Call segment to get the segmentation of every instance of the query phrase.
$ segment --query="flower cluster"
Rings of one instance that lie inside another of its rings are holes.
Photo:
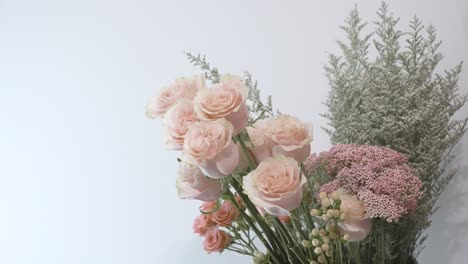
[[[230,201],[225,201],[218,207],[218,201],[210,201],[208,202],[204,202],[200,208],[202,212],[194,221],[193,228],[194,233],[204,237],[204,242],[203,244],[205,249],[208,253],[217,252],[222,252],[232,241],[232,237],[225,231],[219,228],[225,228],[230,226],[239,216],[239,212]]]
[[[201,207],[202,213],[195,220],[193,226],[194,232],[204,237],[204,247],[207,252],[220,252],[227,248],[234,251],[247,252],[253,255],[257,250],[252,243],[250,233],[244,232],[252,220],[248,218],[235,222],[240,216],[239,207],[244,211],[246,198],[250,207],[249,212],[256,221],[268,221],[259,215],[259,210],[278,217],[283,225],[291,222],[290,212],[300,206],[307,178],[302,173],[300,164],[306,160],[311,151],[312,129],[296,117],[285,115],[257,118],[249,123],[249,114],[246,102],[249,92],[242,78],[231,75],[225,75],[220,77],[218,82],[208,88],[204,77],[179,78],[162,90],[150,100],[146,108],[147,115],[153,119],[159,117],[163,119],[165,143],[169,149],[180,151],[179,175],[176,182],[179,197],[185,199],[194,199],[205,201]],[[237,194],[241,193],[245,198],[234,197],[232,187]],[[238,185],[237,189],[230,184],[235,179]]]
[[[330,241],[339,238],[350,242],[363,240],[370,232],[372,227],[372,223],[370,218],[366,216],[362,203],[355,196],[351,195],[341,188],[328,194],[324,192],[319,193],[320,203],[318,207],[310,210],[310,215],[318,219],[321,224],[317,227],[313,229],[309,236],[309,240],[303,240],[302,243],[304,247],[312,247],[317,259],[310,263],[330,263],[331,260],[326,259],[332,255],[331,250]]]
[[[421,194],[422,183],[414,171],[408,164],[407,158],[398,152],[384,147],[361,145],[338,145],[333,147],[330,151],[322,152],[319,156],[313,155],[306,161],[306,170],[311,174],[317,169],[319,165],[324,165],[328,173],[334,180],[322,186],[321,191],[331,193],[339,188],[343,188],[352,194],[356,195],[359,200],[363,203],[367,216],[371,218],[382,218],[389,222],[396,222],[404,215],[414,210],[417,206],[418,199]]]
[[[164,121],[165,142],[169,149],[182,151],[182,155],[185,161],[199,168],[206,175],[214,179],[218,179],[230,174],[240,165],[239,148],[231,139],[247,126],[248,114],[246,103],[248,90],[240,77],[227,75],[221,78],[221,82],[211,87],[206,87],[206,80],[200,76],[196,76],[189,78],[180,78],[161,90],[157,95],[150,99],[146,107],[146,113],[149,118],[163,117]]]

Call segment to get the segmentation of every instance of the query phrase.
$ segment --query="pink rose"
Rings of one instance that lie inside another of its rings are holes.
[[[217,252],[221,252],[231,244],[232,238],[224,231],[220,230],[217,228],[213,228],[209,230],[205,233],[205,235],[203,245],[206,252],[208,253]]]
[[[180,163],[178,179],[176,181],[177,190],[179,198],[184,199],[195,199],[205,201],[209,201],[216,200],[220,197],[221,193],[221,185],[220,181],[214,180],[207,177],[201,172],[199,168],[186,163]]]
[[[282,154],[288,157],[291,157],[295,159],[299,162],[304,162],[310,154],[311,148],[310,144],[313,139],[312,134],[312,129],[307,126],[297,118],[287,115],[280,115],[280,116],[271,121],[266,131],[266,136],[272,140],[274,144],[272,151],[273,155]]]
[[[231,223],[239,217],[239,212],[230,201],[224,201],[220,208],[218,210],[211,214],[211,220],[220,226],[227,227],[231,225]]]
[[[205,175],[215,179],[219,179],[230,174],[235,170],[239,163],[239,150],[236,144],[231,140],[233,132],[233,128],[231,123],[224,119],[220,119],[212,121],[203,121],[193,124],[189,129],[185,137],[183,149],[183,156],[188,162],[200,168]]]
[[[337,196],[341,201],[340,211],[344,214],[344,220],[338,223],[339,230],[342,235],[348,235],[348,241],[358,241],[362,240],[370,233],[372,226],[372,222],[370,218],[366,216],[365,210],[361,201],[358,200],[355,196],[348,193],[343,189],[341,188],[336,191]]]
[[[256,169],[243,178],[243,183],[244,191],[249,197],[252,202],[258,207],[264,208],[268,213],[277,216],[283,216],[290,215],[289,212],[299,206],[301,202],[303,194],[303,185],[307,182],[306,177],[301,174],[300,168],[298,162],[292,158],[286,157],[280,155],[272,158],[268,158],[262,161]]]
[[[229,76],[223,76],[220,83],[215,85],[214,87],[200,89],[195,98],[194,97],[195,111],[199,119],[207,121],[224,118],[232,123],[234,128],[234,134],[238,134],[248,123],[248,111],[245,103],[248,96],[248,90],[241,78],[228,75]]]
[[[266,131],[270,124],[273,119],[267,119],[263,120],[258,120],[251,128],[250,126],[246,128],[248,134],[252,143],[253,147],[249,144],[248,147],[251,152],[254,156],[257,163],[259,163],[263,160],[272,156],[273,145],[273,141],[266,136]]]
[[[216,225],[215,223],[211,221],[211,219],[210,215],[204,214],[200,214],[195,220],[193,225],[193,229],[194,233],[198,234],[201,236],[205,235],[206,232],[210,229],[215,227]]]
[[[212,201],[207,201],[203,202],[201,206],[200,205],[200,210],[205,213],[208,214],[210,214],[216,211],[218,206],[218,201],[216,200]]]
[[[181,99],[176,102],[173,106],[169,108],[165,115],[164,125],[165,131],[165,142],[167,146],[171,149],[178,150],[182,150],[185,136],[190,126],[195,123],[199,121],[195,114],[194,109],[193,102],[187,99]]]
[[[151,98],[146,106],[146,114],[149,118],[154,119],[160,116],[164,116],[168,109],[179,99],[185,98],[190,100],[194,98],[198,90],[202,89],[206,87],[206,83],[204,78],[200,76],[196,76],[189,78],[179,78],[169,85],[163,88],[159,91],[157,95]]]

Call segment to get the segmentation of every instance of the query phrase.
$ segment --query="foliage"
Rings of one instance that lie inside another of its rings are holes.
[[[440,44],[434,26],[425,27],[416,16],[410,22],[408,31],[402,31],[397,28],[399,19],[390,14],[386,4],[383,2],[377,14],[379,18],[375,24],[376,28],[369,34],[364,34],[367,23],[362,21],[356,8],[351,12],[342,28],[347,34],[347,42],[338,41],[342,56],[330,55],[326,71],[331,87],[331,91],[326,102],[329,112],[323,115],[329,120],[329,133],[333,144],[366,144],[390,147],[407,155],[411,163],[417,170],[424,185],[424,193],[417,212],[405,220],[388,227],[385,238],[386,245],[389,250],[386,262],[406,263],[418,255],[425,239],[423,232],[430,224],[430,217],[436,211],[435,202],[455,174],[454,170],[448,171],[447,166],[454,157],[453,149],[466,131],[468,118],[457,120],[452,117],[467,102],[467,96],[458,93],[458,79],[463,67],[461,63],[441,74],[435,71],[443,56],[438,50]],[[369,56],[371,43],[375,49],[376,57]]]
[[[257,81],[252,79],[252,75],[247,71],[245,71],[243,76],[245,85],[249,88],[248,100],[247,104],[250,115],[250,124],[256,123],[255,121],[269,117],[271,117],[275,114],[273,109],[271,96],[268,96],[267,101],[264,103],[261,98],[260,91],[257,86]],[[211,65],[206,61],[206,56],[200,54],[194,55],[188,52],[186,54],[189,60],[194,66],[198,66],[203,72],[203,76],[214,84],[219,83],[221,76],[217,68],[209,66]]]

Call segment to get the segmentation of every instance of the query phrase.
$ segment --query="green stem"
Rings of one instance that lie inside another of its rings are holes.
[[[294,252],[296,257],[298,258],[301,263],[308,264],[308,262],[302,251],[302,248],[298,246],[297,241],[297,239],[293,239],[290,233],[278,218],[275,218],[274,220],[279,228],[279,229],[285,237],[288,243],[288,246],[290,250]],[[291,221],[294,221],[293,217]]]
[[[238,134],[237,139],[241,146],[242,151],[248,162],[250,170],[255,170],[257,166],[257,165],[254,159],[248,149],[245,143],[239,135]],[[245,133],[247,133],[246,130]],[[243,133],[242,131],[241,133]]]
[[[260,215],[260,214],[257,209],[243,192],[238,182],[233,182],[232,185],[233,187],[241,198],[241,199],[244,203],[247,209],[251,212],[252,216],[258,224],[270,242],[272,247],[280,251],[282,251],[281,245],[276,236]]]
[[[257,236],[264,245],[275,263],[280,264],[282,263],[277,256],[276,256],[274,251],[268,242],[264,237],[262,233],[258,230],[255,224],[246,213],[242,210],[241,209],[235,200],[234,196],[230,190],[227,190],[226,194],[230,197],[229,198],[234,205],[240,213],[243,218],[248,224],[256,234]],[[243,198],[241,194],[238,195],[240,195],[242,200],[246,203]]]
[[[294,263],[294,260],[287,245],[288,245],[287,239],[283,233],[281,232],[281,228],[278,226],[277,221],[273,221],[274,224],[277,230],[277,234],[278,233],[284,247],[284,249],[286,252],[288,259],[290,263]]]
[[[359,242],[349,242],[348,244],[351,252],[355,260],[356,264],[361,264],[362,262],[360,254],[359,246]]]

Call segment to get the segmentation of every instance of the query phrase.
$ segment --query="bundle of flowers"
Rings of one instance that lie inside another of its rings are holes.
[[[149,101],[146,110],[148,117],[163,119],[164,140],[168,148],[178,152],[179,169],[176,183],[179,198],[201,200],[200,215],[194,219],[193,232],[203,237],[203,248],[209,253],[227,250],[251,256],[255,263],[343,263],[360,255],[359,250],[353,250],[353,243],[364,240],[371,233],[374,219],[385,219],[390,225],[415,209],[420,191],[421,183],[403,155],[395,151],[379,147],[351,145],[339,145],[326,152],[311,157],[312,127],[298,118],[284,114],[273,114],[270,107],[259,100],[259,93],[248,74],[245,78],[232,75],[221,75],[215,70],[208,70],[213,76],[207,74],[178,79],[164,88]],[[316,175],[323,167],[328,181],[323,181],[323,175]],[[205,63],[198,58],[193,58],[200,63]]]
[[[203,74],[178,79],[160,90],[147,104],[146,115],[153,119],[163,119],[164,141],[168,148],[178,152],[179,169],[176,181],[179,198],[201,200],[200,213],[194,220],[193,232],[203,237],[203,248],[209,253],[227,250],[252,257],[254,263],[295,264],[340,263],[414,263],[425,237],[422,233],[429,226],[434,204],[454,173],[442,174],[453,156],[452,149],[466,131],[468,119],[450,121],[454,113],[468,101],[466,97],[457,93],[457,81],[461,66],[449,71],[445,77],[432,74],[441,57],[436,51],[439,45],[433,27],[428,28],[426,38],[421,35],[423,27],[416,17],[411,24],[411,31],[404,34],[395,27],[399,20],[388,14],[387,6],[383,3],[378,13],[375,45],[378,57],[372,62],[367,54],[372,34],[361,38],[360,34],[365,25],[356,10],[352,11],[344,28],[348,36],[349,43],[339,42],[344,56],[331,56],[326,70],[332,89],[327,101],[331,140],[336,145],[328,151],[311,155],[312,126],[293,116],[274,112],[270,97],[266,103],[261,100],[257,84],[247,72],[243,77],[227,74],[223,75],[209,65],[204,56],[187,54],[190,61],[203,70]],[[401,49],[398,40],[405,35],[409,46]]]

